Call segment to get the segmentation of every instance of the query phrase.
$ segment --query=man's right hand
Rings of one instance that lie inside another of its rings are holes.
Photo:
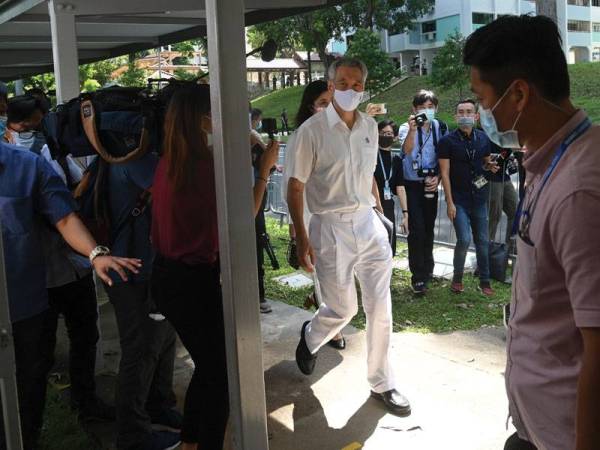
[[[410,115],[408,119],[409,131],[414,133],[415,132],[416,132],[418,128],[415,119],[415,115],[413,114],[414,115]]]
[[[260,159],[260,172],[268,174],[275,165],[278,160],[279,156],[279,151],[280,145],[278,141],[271,140],[268,145]]]
[[[316,261],[314,251],[307,237],[296,236],[296,248],[298,261],[301,267],[305,270],[310,273],[314,272],[314,265]]]
[[[457,212],[455,205],[451,203],[448,203],[447,208],[447,213],[448,217],[452,222],[455,220]]]

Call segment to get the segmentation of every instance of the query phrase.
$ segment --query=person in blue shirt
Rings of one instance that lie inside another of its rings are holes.
[[[54,226],[70,246],[80,254],[88,256],[97,274],[103,281],[113,284],[108,271],[115,270],[123,279],[127,279],[126,270],[136,273],[141,264],[139,260],[111,256],[107,248],[98,246],[75,212],[75,206],[71,195],[58,175],[42,157],[7,144],[0,142],[0,216],[10,314],[14,347],[21,427],[25,449],[35,448],[42,424],[47,378],[52,362],[52,329],[46,285],[46,274],[41,230],[47,226]],[[0,442],[3,433],[0,429]]]
[[[486,296],[494,295],[490,282],[489,258],[488,215],[489,183],[486,177],[488,171],[497,172],[498,167],[490,161],[490,141],[484,132],[475,128],[475,124],[478,119],[475,102],[470,99],[460,100],[456,107],[456,122],[460,127],[440,140],[438,148],[438,156],[443,187],[445,192],[448,217],[453,222],[457,237],[457,241],[454,253],[454,272],[451,290],[456,293],[464,293],[463,277],[465,260],[472,234],[475,242],[480,281],[479,290]]]
[[[427,290],[427,284],[433,276],[434,266],[433,249],[435,221],[437,216],[439,175],[436,151],[439,141],[446,133],[447,128],[444,123],[435,119],[438,103],[438,99],[432,91],[420,90],[413,99],[413,112],[408,121],[401,126],[399,132],[399,140],[401,144],[404,156],[403,164],[404,186],[406,191],[408,212],[408,226],[409,230],[408,239],[409,267],[412,274],[411,283],[413,291],[416,295],[424,295]],[[426,119],[422,125],[415,120],[415,116],[425,113]]]
[[[109,164],[108,169],[108,187],[103,200],[107,202],[110,220],[110,243],[114,255],[133,255],[142,261],[142,268],[135,274],[130,274],[126,282],[113,277],[113,285],[105,288],[114,308],[120,340],[121,356],[116,393],[117,427],[117,446],[118,450],[141,449],[169,449],[180,442],[180,433],[168,431],[153,431],[153,425],[160,425],[162,429],[179,430],[182,425],[182,416],[174,410],[176,399],[173,390],[173,376],[176,340],[175,330],[156,309],[150,290],[150,276],[154,254],[150,239],[151,227],[151,214],[150,193],[159,157],[153,153],[147,153],[140,158],[121,164]]]

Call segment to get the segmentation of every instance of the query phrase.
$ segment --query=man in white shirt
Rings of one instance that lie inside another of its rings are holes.
[[[293,161],[288,187],[288,203],[293,222],[296,226],[298,259],[303,268],[310,272],[315,271],[320,287],[322,303],[312,320],[304,323],[296,354],[296,360],[301,371],[307,375],[313,373],[318,350],[341,330],[358,311],[357,294],[354,276],[361,284],[362,301],[367,320],[368,376],[372,397],[383,401],[391,413],[402,416],[410,415],[410,405],[407,399],[397,392],[389,355],[392,326],[390,283],[392,271],[392,254],[386,230],[374,211],[377,195],[377,187],[373,175],[377,164],[378,132],[376,121],[356,109],[361,101],[367,74],[366,66],[359,60],[343,58],[334,62],[328,70],[329,88],[333,95],[333,101],[326,110],[312,116],[297,131],[291,157]],[[305,192],[309,211],[313,214],[308,233],[303,221]]]

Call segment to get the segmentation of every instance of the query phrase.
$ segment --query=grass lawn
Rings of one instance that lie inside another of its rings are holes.
[[[438,95],[440,102],[438,117],[447,123],[451,129],[455,127],[453,112],[455,104],[459,97],[458,91],[450,91],[442,92],[434,88],[429,77],[411,77],[396,86],[370,100],[373,103],[385,103],[388,111],[388,117],[399,123],[405,122],[411,110],[411,104],[414,94],[420,89],[433,89]],[[594,123],[600,123],[600,92],[598,88],[598,81],[600,77],[600,63],[577,63],[569,66],[571,81],[571,96],[575,106],[585,109]],[[262,109],[265,117],[275,117],[279,119],[282,109],[286,108],[291,125],[300,102],[304,86],[297,86],[274,92],[252,102],[253,106]],[[471,95],[468,87],[462,95],[466,97]],[[367,104],[362,104],[359,109],[364,110]]]
[[[502,317],[502,305],[510,300],[510,286],[502,283],[492,283],[497,295],[491,299],[486,298],[476,291],[478,280],[469,275],[465,276],[466,291],[462,296],[450,293],[448,280],[441,280],[433,283],[428,294],[423,298],[416,298],[410,289],[410,272],[394,269],[391,286],[393,307],[394,331],[441,332],[476,329],[485,326],[494,326],[501,325]],[[286,253],[288,242],[287,224],[280,228],[278,220],[267,218],[267,227],[281,267],[278,271],[272,271],[267,259],[266,267],[265,286],[267,297],[285,302],[302,308],[306,296],[311,292],[312,288],[293,289],[280,284],[272,278],[295,272],[286,262]],[[359,313],[351,323],[358,328],[365,328],[365,318],[361,307]],[[406,244],[398,242],[399,257],[406,257],[407,253]]]
[[[68,400],[63,398],[57,388],[50,384],[48,388],[44,421],[40,443],[40,450],[100,450],[100,445],[88,434],[83,429],[77,419],[77,415],[72,412],[69,405]]]

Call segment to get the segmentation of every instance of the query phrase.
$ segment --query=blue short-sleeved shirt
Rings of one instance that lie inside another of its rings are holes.
[[[55,224],[75,210],[74,200],[61,179],[43,158],[35,154],[0,142],[0,220],[2,224],[2,233],[11,320],[13,323],[35,316],[48,308],[45,263],[41,231],[49,224]]]
[[[114,256],[137,258],[142,259],[142,266],[138,275],[128,273],[129,280],[135,282],[147,281],[150,275],[154,252],[150,241],[151,225],[151,209],[149,204],[144,213],[132,221],[131,213],[139,201],[142,192],[151,188],[159,158],[154,154],[148,153],[141,158],[124,164],[114,164],[109,166],[109,197],[111,221],[111,251]],[[123,282],[116,272],[111,272],[111,277],[115,283]]]
[[[422,129],[419,129],[414,138],[414,148],[411,154],[405,154],[403,161],[403,175],[405,180],[412,181],[423,181],[423,177],[419,177],[417,172],[414,168],[412,163],[416,161],[417,165],[420,169],[436,169],[438,165],[436,153],[436,145],[444,134],[444,133],[438,121],[434,120],[432,126],[430,126],[428,133],[424,133]],[[399,141],[402,146],[410,130],[408,123],[404,123],[399,130]]]

